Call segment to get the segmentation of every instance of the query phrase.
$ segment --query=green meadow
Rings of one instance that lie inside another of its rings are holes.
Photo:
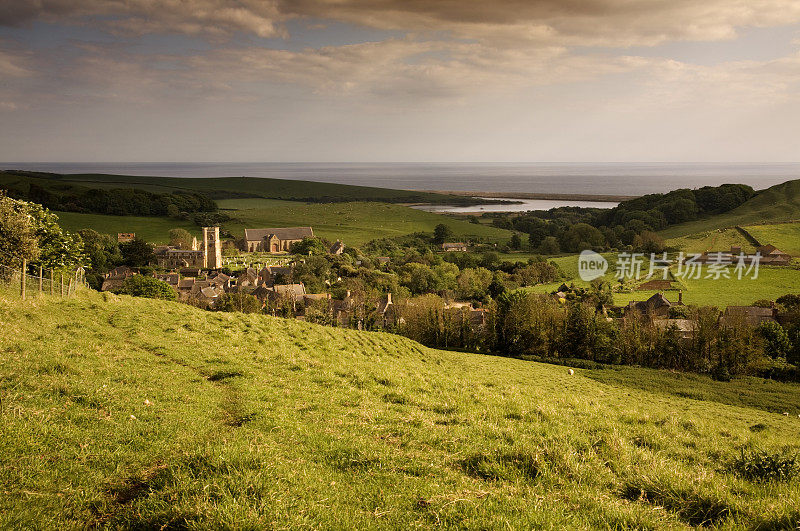
[[[597,528],[682,529],[693,527],[784,529],[800,526],[800,486],[796,480],[742,473],[757,451],[779,460],[798,452],[800,386],[745,379],[722,384],[699,378],[676,382],[675,374],[634,368],[567,372],[567,368],[499,357],[431,350],[399,336],[323,327],[265,316],[206,312],[181,304],[92,293],[65,300],[42,297],[22,303],[9,291],[0,294],[2,425],[0,448],[0,527],[50,529],[93,527],[150,529],[249,528],[517,528],[580,529]]]
[[[754,225],[745,227],[746,230],[761,243],[765,245],[770,244],[795,257],[800,257],[800,223],[782,223],[778,224]]]
[[[713,230],[666,240],[665,242],[668,246],[677,248],[687,253],[693,253],[714,252],[718,251],[727,252],[733,246],[741,247],[744,253],[755,253],[755,246],[745,238],[743,234],[734,228],[727,229],[717,229]]]
[[[350,245],[359,246],[373,239],[400,236],[422,231],[432,233],[436,225],[441,223],[450,227],[458,239],[477,239],[498,242],[508,241],[513,233],[509,231],[489,226],[474,224],[447,216],[443,216],[403,206],[371,202],[325,203],[308,203],[262,199],[228,199],[217,201],[220,208],[241,222],[224,224],[238,237],[243,236],[244,228],[260,228],[288,226],[312,226],[316,235],[334,241],[338,239]]]
[[[64,229],[73,232],[83,229],[93,229],[100,233],[115,235],[120,232],[132,232],[149,242],[156,244],[166,244],[169,240],[169,230],[175,228],[183,228],[199,238],[201,237],[201,231],[199,227],[190,222],[170,218],[154,217],[119,216],[77,213],[71,212],[57,212],[59,223]]]

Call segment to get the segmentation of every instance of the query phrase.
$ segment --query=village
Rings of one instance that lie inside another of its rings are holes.
[[[309,291],[297,273],[310,257],[295,253],[296,245],[315,238],[312,227],[244,229],[244,238],[238,241],[222,241],[219,227],[203,227],[201,241],[194,238],[189,247],[163,245],[153,248],[153,277],[167,285],[175,292],[176,300],[209,310],[220,309],[224,301],[236,300],[242,309],[242,299],[258,301],[248,306],[261,312],[334,326],[395,331],[423,304],[405,292],[401,309],[391,290],[366,290],[334,289],[333,283],[343,278],[326,279],[323,290]],[[614,306],[608,297],[598,298],[592,289],[563,283],[549,295],[551,301],[564,305],[571,301],[588,302],[597,301],[596,310],[599,318],[622,325],[634,319],[646,322],[662,332],[674,333],[683,341],[693,340],[699,326],[684,304],[682,290],[675,287],[673,280],[646,277],[634,290],[657,292],[644,300],[633,300],[622,306]],[[491,312],[480,300],[462,300],[443,294],[445,298],[432,311],[442,315],[433,321],[448,320],[469,328],[471,336],[483,334]],[[794,316],[780,312],[774,301],[762,301],[750,306],[729,306],[721,311],[717,320],[720,327],[742,325],[757,327],[767,322],[786,324]],[[788,266],[792,257],[771,245],[757,247],[755,255],[745,255],[739,247],[696,255],[691,259],[699,264],[732,263],[742,259],[750,265],[755,259],[766,265]],[[140,273],[134,268],[120,265],[107,273],[101,291],[121,291],[127,279]],[[443,242],[437,246],[440,253],[468,253],[470,244],[462,242]],[[329,257],[341,256],[347,247],[339,240],[324,249]],[[387,255],[373,260],[377,270],[386,270],[391,260]],[[136,237],[134,233],[120,233],[117,240],[124,243]],[[247,256],[263,257],[263,264],[241,259]],[[361,260],[355,260],[355,266],[361,266]]]

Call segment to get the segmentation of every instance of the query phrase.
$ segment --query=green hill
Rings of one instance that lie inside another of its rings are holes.
[[[707,219],[688,222],[670,227],[660,232],[662,238],[672,238],[740,225],[751,225],[796,220],[800,220],[800,180],[792,180],[769,188],[760,192],[755,196],[740,206],[726,213],[714,216]]]
[[[750,447],[763,449],[768,456],[797,451],[800,404],[798,386],[747,379],[726,383],[637,369],[567,373],[566,368],[490,356],[430,350],[398,336],[328,328],[263,316],[204,312],[181,304],[93,294],[67,300],[40,298],[22,304],[12,293],[0,294],[0,380],[2,427],[0,442],[0,527],[5,528],[374,528],[450,527],[467,528],[682,528],[699,525],[775,529],[800,525],[800,487],[796,480],[759,482],[736,471],[736,459],[752,462]]]
[[[203,178],[184,178],[95,174],[61,174],[7,170],[0,172],[0,189],[11,188],[26,190],[33,183],[54,193],[62,193],[70,187],[77,189],[98,188],[102,189],[123,188],[135,188],[157,193],[184,191],[202,192],[215,199],[242,197],[255,197],[286,200],[334,202],[351,201],[376,201],[394,203],[477,204],[473,198],[433,193],[286,179],[237,177]]]

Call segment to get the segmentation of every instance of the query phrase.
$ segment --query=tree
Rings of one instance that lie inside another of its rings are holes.
[[[40,252],[35,225],[26,212],[25,203],[0,195],[0,278],[9,278],[11,270],[19,268],[22,260],[32,261],[38,259]]]
[[[153,246],[141,238],[137,237],[132,240],[119,245],[120,249],[125,264],[134,267],[141,267],[147,265],[154,259],[153,250]]]
[[[509,245],[512,249],[517,250],[521,249],[522,245],[522,241],[520,236],[518,233],[514,233],[511,238]]]
[[[561,248],[570,252],[578,252],[588,249],[598,249],[606,246],[606,240],[602,233],[596,228],[586,223],[578,223],[573,225],[561,236],[560,240]]]
[[[184,249],[191,249],[193,238],[191,234],[187,230],[180,228],[176,228],[169,231],[170,245]]]
[[[133,275],[124,281],[121,293],[141,297],[157,299],[172,300],[176,299],[176,291],[166,283],[153,277],[142,275]]]
[[[764,340],[764,353],[771,358],[786,358],[790,350],[791,346],[788,334],[781,325],[774,321],[767,321],[760,324],[757,329],[758,333]]]
[[[551,236],[546,236],[542,241],[537,250],[537,252],[541,254],[548,255],[559,254],[561,251],[560,246],[558,241],[555,237]]]
[[[314,255],[318,256],[327,254],[328,249],[319,238],[313,237],[307,237],[302,240],[291,245],[290,253],[304,255]]]
[[[440,245],[446,242],[453,237],[453,232],[451,228],[444,224],[440,223],[434,228],[434,232],[433,243]]]
[[[261,302],[254,296],[246,293],[224,293],[219,299],[215,305],[216,310],[230,312],[255,313],[259,312],[262,306]]]

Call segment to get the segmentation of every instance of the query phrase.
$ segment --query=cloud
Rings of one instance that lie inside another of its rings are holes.
[[[673,40],[718,40],[734,38],[739,27],[785,25],[800,21],[800,2],[794,0],[508,0],[291,0],[5,0],[0,7],[0,25],[23,25],[35,20],[65,23],[87,23],[104,26],[116,31],[140,34],[153,32],[195,34],[220,37],[242,32],[264,37],[286,37],[284,23],[291,18],[327,19],[346,22],[373,28],[414,32],[445,32],[459,39],[469,39],[501,46],[619,46],[654,45]]]
[[[0,50],[0,78],[17,78],[29,76],[33,74],[32,70],[28,67],[28,58],[24,55],[17,55],[6,51]]]
[[[274,37],[285,36],[285,32],[278,25],[279,14],[274,3],[269,0],[239,0],[234,2],[223,0],[5,0],[0,8],[0,25],[21,26],[36,20],[59,23],[93,24],[121,32],[134,34],[161,33],[202,34],[216,36],[227,35],[239,31],[263,37]]]

